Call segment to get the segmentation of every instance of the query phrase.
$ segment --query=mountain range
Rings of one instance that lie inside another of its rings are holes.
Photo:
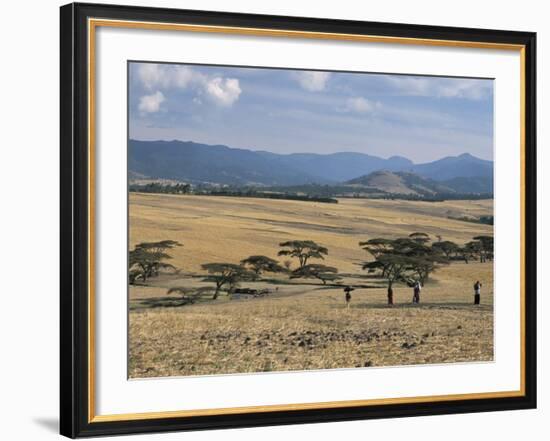
[[[457,156],[449,156],[429,163],[415,164],[409,159],[399,156],[393,156],[387,159],[362,153],[346,152],[327,154],[298,153],[292,154],[276,154],[271,152],[232,148],[222,145],[209,145],[192,142],[174,141],[146,141],[130,140],[128,156],[130,179],[167,179],[195,183],[241,186],[289,186],[311,184],[360,186],[392,189],[389,193],[415,194],[423,187],[428,193],[450,192],[467,193],[493,193],[493,162],[477,158],[467,153]]]

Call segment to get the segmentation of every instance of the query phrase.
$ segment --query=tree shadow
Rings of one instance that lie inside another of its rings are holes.
[[[158,297],[154,298],[141,299],[136,300],[134,304],[130,306],[130,310],[142,309],[149,308],[166,308],[179,307],[191,304],[193,303],[186,300],[182,300],[181,298],[169,297]]]

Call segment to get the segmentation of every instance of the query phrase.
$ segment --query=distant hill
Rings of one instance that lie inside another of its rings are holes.
[[[350,183],[379,171],[385,172],[370,178],[378,180],[377,185],[409,191],[401,194],[420,194],[439,193],[441,188],[462,193],[492,193],[493,163],[467,154],[446,158],[423,164],[415,164],[407,158],[396,156],[386,159],[367,154],[346,152],[322,155],[309,153],[283,154],[232,148],[222,145],[209,145],[191,142],[173,141],[146,141],[130,140],[129,145],[129,179],[154,179],[177,180],[197,184],[210,184],[236,186],[291,186],[312,184],[335,185],[344,182],[348,185],[359,185]]]
[[[343,182],[355,176],[363,175],[378,170],[383,169],[395,171],[414,166],[413,162],[406,158],[395,156],[386,159],[367,154],[348,152],[320,155],[322,154],[300,153],[284,155],[280,155],[268,152],[257,152],[265,157],[274,159],[288,167],[297,168],[312,176],[319,176],[334,182]]]
[[[467,153],[454,157],[447,157],[428,163],[411,165],[400,170],[407,171],[432,179],[439,181],[445,181],[459,177],[463,178],[478,177],[493,177],[493,162],[477,158]]]
[[[344,184],[352,187],[378,190],[386,193],[407,195],[430,196],[443,193],[454,193],[453,189],[433,180],[425,178],[410,172],[394,172],[386,170],[381,170],[350,180]]]
[[[286,163],[279,163],[277,158],[269,158],[255,152],[243,149],[235,149],[220,145],[211,146],[192,142],[170,141],[143,141],[131,140],[129,144],[129,169],[132,175],[146,176],[150,178],[167,179],[174,179],[196,183],[206,183],[232,185],[293,185],[313,182],[320,183],[328,183],[332,181],[319,176],[311,176],[298,168],[290,166]]]

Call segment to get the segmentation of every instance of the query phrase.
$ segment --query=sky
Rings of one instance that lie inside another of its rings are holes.
[[[178,140],[281,153],[312,153],[359,152],[386,158],[396,155],[406,157],[417,163],[468,153],[483,159],[493,160],[493,80],[382,74],[332,72],[260,68],[253,68],[131,62],[129,68],[129,134],[131,139],[148,140]]]

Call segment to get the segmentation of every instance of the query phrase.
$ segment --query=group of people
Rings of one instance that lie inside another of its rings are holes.
[[[416,281],[413,286],[413,294],[412,303],[416,304],[420,303],[420,294],[422,287],[420,281]],[[482,283],[478,280],[473,284],[474,292],[474,304],[479,306],[480,302],[480,294]],[[351,292],[355,289],[349,286],[344,287],[345,297],[345,301],[348,309],[351,301]],[[390,303],[393,304],[393,290],[391,291],[392,297]]]

